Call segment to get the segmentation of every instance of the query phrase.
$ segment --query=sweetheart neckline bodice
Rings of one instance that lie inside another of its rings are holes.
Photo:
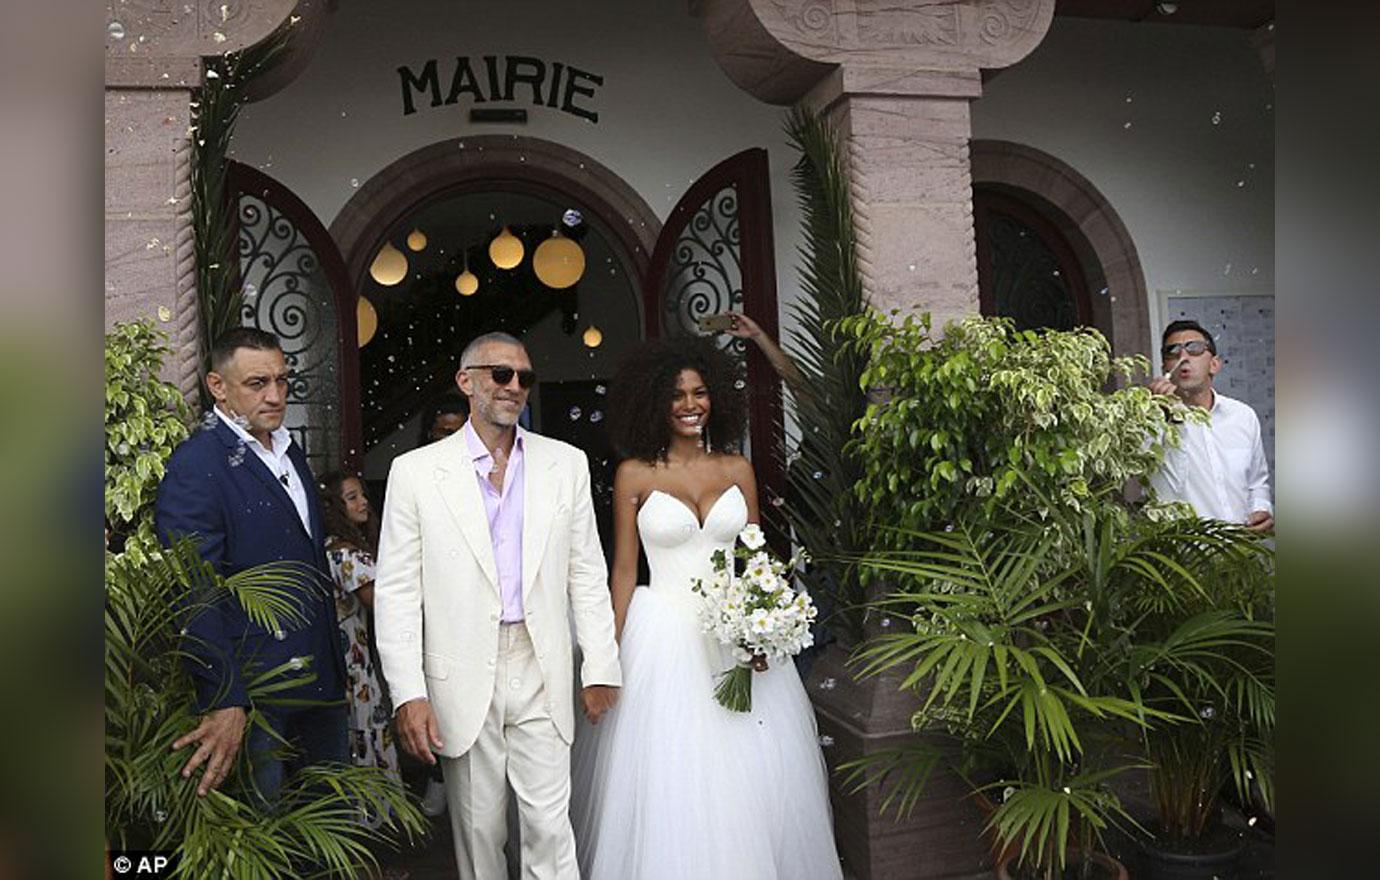
[[[699,531],[703,532],[707,523],[712,516],[718,506],[729,494],[735,490],[741,495],[743,490],[734,482],[719,494],[701,520],[697,509],[680,497],[661,489],[652,489],[648,494],[648,501],[654,494],[660,494],[674,501],[694,518]]]

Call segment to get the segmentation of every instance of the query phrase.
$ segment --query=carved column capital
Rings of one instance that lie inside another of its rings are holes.
[[[322,4],[299,4],[297,0],[128,0],[106,3],[107,26],[105,48],[106,86],[133,88],[186,88],[200,85],[200,59],[207,56],[222,55],[252,46],[295,17],[300,19]]]
[[[856,233],[857,265],[868,301],[883,311],[921,309],[931,312],[937,324],[979,311],[968,145],[971,135],[969,103],[981,94],[981,70],[1005,67],[1029,54],[1045,36],[1054,15],[1054,0],[695,0],[691,10],[702,18],[718,63],[740,88],[769,103],[802,104],[825,115],[837,127],[846,161]]]
[[[868,71],[933,71],[975,73],[982,69],[1003,68],[1023,58],[1041,42],[1052,20],[1055,0],[917,0],[883,3],[872,0],[703,0],[696,5],[721,66],[738,85],[768,103],[791,103],[800,98],[833,67],[841,67],[854,76],[868,76]]]

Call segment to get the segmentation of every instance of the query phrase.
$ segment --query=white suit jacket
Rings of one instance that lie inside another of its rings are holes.
[[[475,742],[494,694],[501,611],[500,591],[486,514],[463,431],[394,459],[384,507],[374,598],[376,642],[395,708],[418,697],[428,697],[438,720],[445,757],[459,757]],[[562,738],[569,744],[574,734],[574,695],[572,626],[583,656],[580,684],[622,685],[606,567],[594,519],[586,456],[577,447],[527,432],[524,440],[523,604],[525,618],[545,687],[546,706]]]

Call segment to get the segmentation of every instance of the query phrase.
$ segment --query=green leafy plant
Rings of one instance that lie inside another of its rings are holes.
[[[1267,552],[1257,537],[1236,527],[1195,519],[1155,520],[1112,513],[1113,500],[1094,497],[1077,511],[1044,498],[1024,479],[1023,489],[1051,507],[1046,522],[1007,508],[968,511],[949,531],[897,531],[894,549],[874,552],[862,564],[908,584],[877,603],[878,610],[903,616],[910,626],[870,640],[854,655],[862,676],[904,671],[903,687],[914,689],[923,699],[912,726],[947,733],[964,746],[958,769],[991,768],[974,786],[985,794],[999,793],[987,828],[1033,877],[1058,877],[1075,849],[1084,877],[1092,870],[1089,858],[1109,826],[1135,827],[1109,783],[1128,768],[1148,766],[1146,742],[1164,732],[1198,726],[1198,706],[1187,693],[1215,670],[1239,662],[1239,655],[1268,656],[1273,629],[1234,607],[1216,607],[1206,574],[1228,559],[1258,558]],[[876,755],[846,765],[849,784],[891,784],[890,804],[901,811],[914,804],[931,770],[946,757],[938,750],[919,746]],[[1078,536],[1069,544],[1050,539],[1055,532]]]
[[[177,388],[158,378],[164,356],[171,351],[165,344],[166,337],[149,322],[117,323],[105,339],[105,518],[114,546],[119,546],[132,560],[142,561],[159,546],[152,525],[151,505],[168,456],[188,434],[189,410]]]
[[[264,812],[242,750],[232,777],[203,799],[195,795],[195,781],[179,776],[188,754],[171,752],[170,743],[196,726],[195,687],[185,666],[184,620],[211,602],[228,598],[242,605],[250,619],[271,630],[301,625],[295,594],[289,587],[301,578],[292,564],[263,565],[222,579],[198,554],[190,539],[164,550],[153,535],[151,509],[167,455],[186,434],[185,407],[176,388],[157,379],[166,346],[149,324],[117,325],[106,338],[107,396],[106,518],[127,531],[123,552],[107,554],[105,577],[105,822],[107,841],[121,848],[173,850],[179,857],[175,876],[247,878],[321,876],[353,877],[358,866],[375,864],[370,845],[422,834],[426,821],[399,785],[378,768],[315,766],[288,779],[273,809]],[[249,681],[249,723],[270,730],[261,709],[274,704],[279,692],[314,676],[309,659],[254,674]],[[361,812],[388,817],[376,831],[361,823]]]
[[[1167,670],[1156,655],[1133,656],[1134,672],[1141,669],[1145,702],[1188,717],[1191,722],[1147,730],[1144,736],[1145,753],[1151,764],[1151,785],[1158,810],[1159,845],[1170,850],[1190,850],[1216,827],[1221,794],[1230,782],[1243,805],[1257,799],[1268,810],[1273,810],[1275,699],[1273,637],[1273,553],[1266,544],[1256,541],[1210,554],[1195,553],[1195,544],[1164,550],[1192,572],[1205,589],[1170,603],[1164,593],[1139,596],[1132,609],[1143,616],[1139,629],[1167,633],[1166,638],[1221,639],[1222,621],[1249,620],[1253,622],[1251,639],[1214,641],[1212,650],[1181,659]],[[1192,613],[1204,624],[1200,631],[1174,631],[1177,621]]]
[[[1091,327],[1070,331],[1019,331],[1005,318],[971,318],[947,324],[942,335],[931,332],[929,315],[896,320],[872,311],[841,323],[868,361],[861,384],[878,389],[882,399],[869,405],[858,425],[854,447],[864,471],[855,489],[875,522],[918,532],[940,528],[974,506],[990,512],[1001,504],[1044,521],[1056,506],[1078,512],[1096,499],[1109,499],[1109,510],[1120,510],[1107,489],[1119,490],[1129,481],[1146,482],[1162,457],[1164,444],[1177,442],[1176,421],[1203,419],[1201,412],[1137,386],[1105,390],[1113,382],[1149,372],[1144,357],[1112,358],[1107,340]],[[1025,480],[1038,491],[1025,492]]]
[[[861,636],[863,592],[855,568],[838,560],[867,548],[868,528],[864,507],[852,489],[862,474],[860,462],[847,448],[854,424],[865,412],[866,398],[860,382],[865,361],[840,328],[841,320],[863,314],[864,300],[855,249],[855,239],[848,182],[835,131],[816,115],[799,109],[791,113],[786,127],[792,143],[801,155],[791,174],[804,219],[800,277],[802,294],[790,307],[796,325],[785,345],[802,376],[790,389],[801,434],[789,458],[788,491],[783,510],[797,540],[815,559],[800,576],[812,594],[827,599],[833,610],[829,622],[850,639]]]

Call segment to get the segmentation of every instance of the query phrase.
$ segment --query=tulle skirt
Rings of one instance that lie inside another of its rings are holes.
[[[572,818],[584,880],[833,880],[842,877],[834,843],[826,779],[813,712],[796,669],[790,661],[774,662],[768,671],[753,675],[753,710],[749,713],[731,713],[714,700],[715,673],[727,667],[721,651],[700,633],[693,609],[648,588],[637,588],[632,599],[620,647],[624,684],[616,706],[593,728],[581,716],[572,753]]]

